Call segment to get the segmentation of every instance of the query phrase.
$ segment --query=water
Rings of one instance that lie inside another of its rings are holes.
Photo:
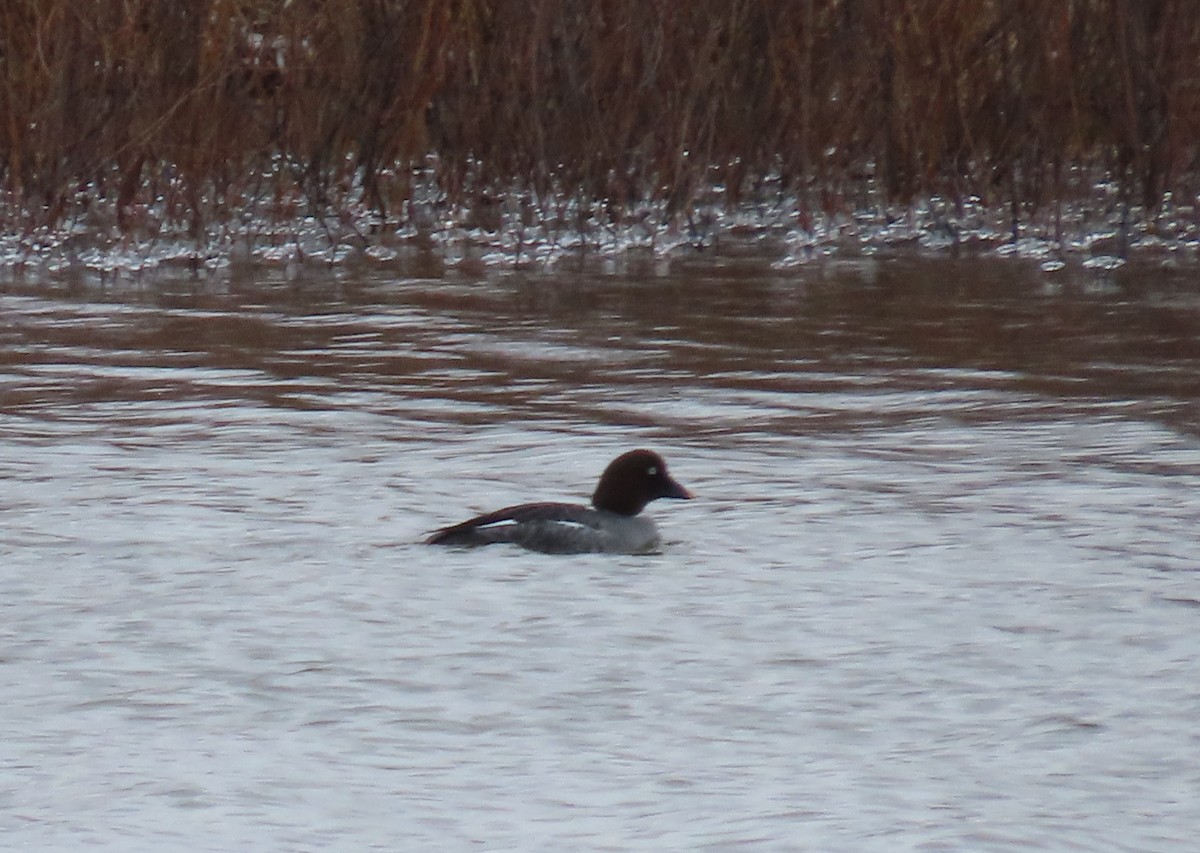
[[[1118,278],[1039,273],[1017,262],[865,261],[774,273],[752,258],[721,257],[629,274],[395,280],[379,275],[311,280],[64,287],[9,283],[1,294],[0,690],[0,847],[45,850],[444,849],[1181,850],[1200,834],[1200,579],[1195,532],[1200,521],[1200,294],[1185,273],[1125,269]],[[651,505],[669,544],[661,555],[552,557],[503,548],[461,552],[416,544],[431,528],[518,500],[584,498],[609,458],[636,445],[658,448],[698,500]]]

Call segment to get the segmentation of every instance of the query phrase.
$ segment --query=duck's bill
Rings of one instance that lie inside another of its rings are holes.
[[[679,499],[691,499],[694,497],[693,493],[672,479],[668,479],[661,497]]]

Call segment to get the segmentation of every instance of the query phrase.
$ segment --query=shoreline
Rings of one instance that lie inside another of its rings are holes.
[[[1184,267],[1200,266],[1200,219],[1194,206],[1165,204],[1150,218],[1139,208],[1110,203],[1072,203],[1037,212],[1014,224],[1009,210],[986,206],[976,198],[963,203],[935,197],[907,206],[877,204],[860,209],[812,213],[793,198],[774,204],[763,202],[727,209],[715,203],[673,217],[662,203],[645,203],[618,213],[603,203],[583,207],[565,198],[552,205],[531,205],[525,193],[491,194],[474,207],[413,201],[402,219],[388,221],[358,204],[347,203],[329,216],[298,216],[288,220],[269,219],[260,203],[250,202],[242,215],[211,223],[199,237],[158,217],[150,207],[138,211],[139,228],[120,230],[111,205],[92,205],[85,214],[57,228],[46,227],[0,233],[0,276],[13,277],[184,275],[203,276],[256,270],[297,275],[302,270],[397,267],[484,272],[496,270],[550,271],[568,266],[620,269],[629,265],[665,263],[698,255],[750,252],[781,270],[831,259],[904,255],[1014,258],[1038,263],[1046,273],[1069,267],[1106,271],[1137,261]]]

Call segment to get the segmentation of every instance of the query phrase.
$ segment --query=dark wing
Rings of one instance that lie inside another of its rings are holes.
[[[457,546],[478,546],[501,542],[512,542],[540,550],[560,550],[570,546],[566,540],[560,544],[559,539],[574,540],[581,528],[597,528],[595,512],[583,506],[561,503],[532,503],[509,507],[436,531],[426,540],[426,544],[437,544]]]

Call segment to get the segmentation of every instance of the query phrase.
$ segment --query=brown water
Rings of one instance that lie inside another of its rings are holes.
[[[1200,286],[1188,271],[1122,269],[1116,276],[1040,272],[1019,262],[888,259],[775,272],[752,257],[709,258],[614,274],[417,278],[374,276],[79,286],[9,282],[0,294],[1,603],[0,828],[8,845],[30,849],[395,849],[398,844],[441,849],[1185,849],[1200,833],[1200,557]],[[669,543],[657,557],[550,557],[504,548],[459,552],[416,544],[428,529],[519,500],[584,498],[610,457],[635,445],[656,447],[698,499],[650,507]]]

